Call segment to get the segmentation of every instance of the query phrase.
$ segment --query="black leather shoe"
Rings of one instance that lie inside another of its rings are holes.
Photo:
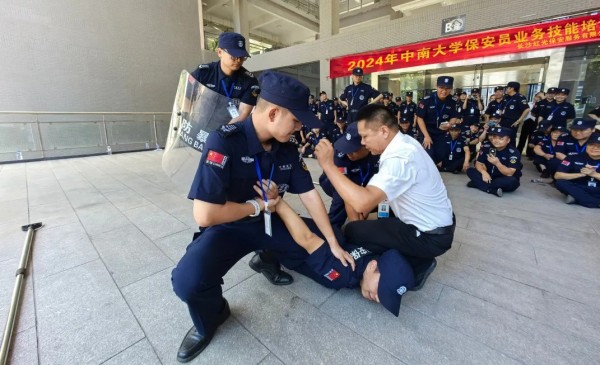
[[[421,289],[424,285],[428,277],[434,270],[437,265],[437,261],[435,259],[431,259],[433,260],[426,266],[424,266],[422,270],[419,270],[419,272],[415,272],[415,286],[411,289],[409,290],[413,291],[417,291]]]
[[[200,335],[197,331],[195,325],[188,331],[181,344],[177,356],[177,362],[186,363],[192,360],[202,352],[210,343],[218,327],[225,322],[230,315],[230,309],[227,301],[224,299],[224,306],[219,315],[216,327],[210,334],[204,335]]]
[[[261,273],[274,285],[288,285],[293,283],[293,277],[289,274],[281,270],[279,263],[274,263],[266,262],[262,260],[260,254],[256,253],[249,263],[250,268],[259,273]]]

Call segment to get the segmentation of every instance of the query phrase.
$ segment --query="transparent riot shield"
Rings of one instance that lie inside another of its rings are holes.
[[[227,110],[228,101],[226,97],[211,90],[194,79],[185,69],[181,74],[175,98],[166,145],[162,160],[162,169],[181,190],[188,192],[194,177],[208,133],[229,122],[231,118]]]

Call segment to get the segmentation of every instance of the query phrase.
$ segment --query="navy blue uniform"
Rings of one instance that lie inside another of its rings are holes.
[[[346,121],[347,119],[347,110],[343,105],[339,104],[336,107],[337,120],[342,121]]]
[[[473,133],[471,132],[470,127],[469,129],[464,131],[462,134],[462,136],[465,140],[470,152],[470,161],[472,161],[477,157],[476,152],[477,144],[469,144],[475,140],[479,141],[479,137],[480,137],[482,132],[480,131]]]
[[[589,114],[594,115],[598,117],[600,117],[600,106],[598,107],[597,107],[588,113]]]
[[[481,115],[481,112],[478,107],[478,103],[477,101],[472,99],[468,99],[467,102],[467,106],[466,108],[462,110],[462,113],[463,119],[479,119]]]
[[[562,136],[558,139],[555,150],[557,153],[561,153],[567,156],[573,156],[581,154],[585,154],[585,150],[587,145],[587,141],[582,146],[572,135],[568,135]]]
[[[427,96],[420,101],[416,112],[417,117],[422,118],[433,144],[430,148],[426,150],[436,165],[442,158],[445,148],[444,137],[447,132],[439,128],[442,123],[451,121],[450,119],[459,117],[456,107],[456,102],[449,95],[443,102],[438,98],[436,91]]]
[[[323,101],[321,101],[318,106],[318,110],[321,116],[320,120],[325,124],[327,123],[332,124],[333,124],[335,120],[335,116],[334,112],[335,110],[335,106],[333,100],[329,100]]]
[[[351,161],[345,154],[336,151],[334,158],[334,163],[343,174],[356,184],[364,187],[378,171],[379,165],[379,156],[369,155],[361,160]],[[345,204],[342,198],[329,181],[326,175],[322,174],[319,179],[320,184],[326,194],[332,197],[332,200],[328,215],[332,226],[339,228],[344,224],[347,218],[347,214],[345,208]]]
[[[333,143],[342,136],[344,135],[344,131],[340,129],[337,125],[334,125],[327,135],[327,137],[329,140],[329,141]]]
[[[522,165],[520,161],[522,156],[518,151],[510,146],[505,147],[502,151],[496,150],[496,156],[505,167],[517,169],[512,176],[505,176],[493,165],[487,161],[487,156],[490,152],[490,147],[481,146],[477,161],[486,165],[487,171],[491,178],[491,183],[484,182],[481,173],[472,167],[467,170],[467,175],[477,188],[485,192],[494,193],[499,187],[505,192],[510,192],[516,190],[520,185],[520,181]]]
[[[570,195],[575,198],[575,202],[585,207],[596,208],[600,208],[600,180],[589,176],[579,178],[570,180],[556,180],[555,184],[558,190],[566,195]],[[585,154],[574,156],[569,156],[558,165],[557,172],[570,173],[580,173],[582,168],[587,166],[595,166],[595,171],[600,173],[600,160],[593,160],[586,152]]]
[[[490,117],[494,116],[499,118],[501,115],[501,111],[503,107],[503,101],[505,100],[498,101],[495,99],[490,102],[489,103],[486,110],[485,109],[485,114],[490,116]]]
[[[536,154],[533,161],[534,164],[539,171],[545,170],[540,167],[543,165],[550,175],[552,175],[556,172],[557,168],[561,161],[555,157],[548,159],[545,158]],[[555,156],[555,148],[556,146],[552,144],[552,140],[550,136],[542,138],[538,143],[544,153],[549,154]]]
[[[265,234],[264,215],[249,217],[233,222],[208,227],[192,242],[172,273],[173,290],[188,306],[191,317],[199,334],[210,334],[218,325],[215,321],[224,303],[221,286],[222,278],[237,261],[249,253],[259,249],[267,249],[278,257],[285,266],[292,269],[301,264],[306,256],[306,251],[295,243],[281,220],[274,213],[272,217],[272,237]],[[264,150],[257,136],[250,117],[243,122],[225,125],[218,130],[209,134],[188,198],[200,200],[215,204],[224,204],[228,201],[241,203],[258,196],[252,187],[258,179],[256,167],[258,164],[263,178],[268,179],[272,175],[272,181],[278,185],[281,196],[286,192],[299,194],[307,192],[314,188],[311,177],[303,161],[299,159],[297,150],[292,144],[273,141],[271,151]]]
[[[411,125],[411,127],[414,122],[414,118],[417,108],[417,107],[416,103],[412,102],[408,103],[406,101],[402,101],[399,107],[400,117],[402,117],[406,118],[406,120],[410,121]]]
[[[387,106],[385,104],[381,104],[387,107],[390,112],[394,117],[395,118],[399,117],[398,116],[398,107],[395,103],[391,102],[387,104]]]
[[[312,112],[316,115],[318,114],[319,108],[319,104],[316,102],[312,102],[314,103],[309,103],[309,107],[311,112]]]
[[[214,91],[222,95],[229,97],[237,108],[240,102],[253,106],[256,105],[259,89],[258,81],[254,75],[242,67],[239,71],[234,72],[233,76],[228,76],[224,74],[220,66],[220,61],[207,64],[200,64],[191,74],[197,81]]]
[[[359,109],[365,106],[369,103],[369,99],[379,97],[380,92],[372,87],[371,85],[367,84],[361,82],[357,85],[352,84],[347,86],[344,90],[343,94],[340,97],[340,99],[348,103],[348,111],[347,120],[349,124],[356,121],[355,118],[357,113]]]
[[[306,135],[306,142],[310,144],[305,149],[304,156],[312,155],[314,152],[314,150],[318,144],[321,139],[326,138],[327,138],[327,133],[322,129],[321,128],[317,134],[316,134],[312,131]]]
[[[446,144],[445,152],[441,161],[441,170],[447,172],[460,172],[463,166],[465,158],[465,148],[468,148],[466,144],[464,139],[459,135],[454,141],[448,132],[445,138],[445,146]]]
[[[536,121],[540,117],[545,120],[556,101],[553,100],[543,99],[536,103],[531,111],[532,115],[536,117]]]
[[[571,103],[565,102],[559,103],[555,102],[548,108],[549,112],[545,117],[546,120],[550,121],[551,125],[556,127],[560,126],[566,129],[567,125],[567,120],[575,118],[575,111],[574,107]]]
[[[515,139],[517,127],[511,127],[521,116],[526,109],[530,109],[527,100],[522,94],[516,93],[512,97],[506,96],[501,106],[502,114],[500,124],[500,126],[514,129],[513,130],[513,134],[511,138],[511,144],[513,144]]]

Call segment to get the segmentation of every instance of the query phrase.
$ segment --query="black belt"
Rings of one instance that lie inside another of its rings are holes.
[[[455,215],[453,213],[453,224],[448,226],[440,227],[434,229],[429,231],[421,232],[423,233],[435,235],[440,235],[453,234],[455,229],[456,223]]]

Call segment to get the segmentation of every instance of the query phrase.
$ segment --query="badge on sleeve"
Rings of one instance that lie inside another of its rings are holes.
[[[206,160],[206,164],[214,166],[223,169],[228,159],[228,156],[226,156],[220,153],[213,150],[209,150],[207,154]]]
[[[331,281],[334,281],[338,279],[341,275],[336,270],[332,269],[324,275],[325,277]]]
[[[570,164],[570,162],[566,160],[564,160],[560,163],[565,166],[569,166]]]

